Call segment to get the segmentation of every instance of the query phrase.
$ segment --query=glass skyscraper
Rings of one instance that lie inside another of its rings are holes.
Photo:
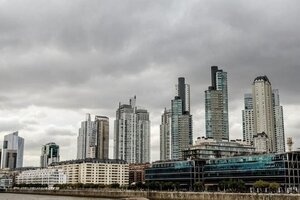
[[[211,80],[212,84],[205,92],[205,104],[206,136],[207,138],[211,138],[217,140],[229,140],[229,130],[228,107],[228,100],[227,77],[227,73],[220,69],[216,66],[211,66]]]
[[[180,77],[176,86],[176,95],[171,102],[171,159],[182,159],[183,157],[182,151],[193,143],[192,118],[192,116],[190,113],[190,86],[185,83],[185,79],[182,77]]]
[[[52,163],[59,162],[60,160],[59,145],[56,144],[52,142],[42,146],[41,153],[40,166],[43,168],[47,167]]]
[[[1,168],[4,169],[6,168],[11,169],[23,167],[23,162],[24,144],[24,140],[23,138],[18,136],[18,132],[15,132],[4,136],[3,147],[1,159]]]

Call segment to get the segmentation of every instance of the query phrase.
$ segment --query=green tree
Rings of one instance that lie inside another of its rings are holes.
[[[260,181],[256,181],[254,184],[254,187],[260,191],[261,192],[263,192],[267,189],[265,188],[269,188],[269,184],[270,186],[269,182],[264,181],[262,180],[258,180]]]
[[[269,187],[270,191],[275,192],[277,192],[280,186],[279,184],[275,182],[271,182],[269,185]]]
[[[203,183],[199,181],[200,182],[196,182],[194,185],[194,190],[197,191],[204,191],[204,184]]]

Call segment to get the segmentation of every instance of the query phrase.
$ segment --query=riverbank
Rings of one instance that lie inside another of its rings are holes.
[[[141,200],[139,199],[160,200],[242,200],[300,200],[300,194],[267,194],[245,193],[219,193],[197,192],[168,192],[152,191],[148,191],[110,190],[7,190],[8,193],[33,194],[48,195],[66,196],[89,197],[109,198],[122,199],[134,199]]]

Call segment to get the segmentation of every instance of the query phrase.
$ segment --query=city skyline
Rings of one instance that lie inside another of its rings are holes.
[[[293,137],[295,150],[300,140],[298,132],[300,120],[296,111],[300,109],[298,79],[300,73],[299,58],[300,31],[298,25],[300,3],[296,1],[271,1],[231,2],[193,1],[175,2],[171,1],[157,2],[142,1],[138,3],[119,3],[95,1],[77,1],[72,3],[65,1],[52,1],[45,4],[32,0],[26,4],[13,1],[1,1],[0,66],[0,140],[2,145],[4,135],[18,130],[21,137],[25,138],[24,166],[39,166],[41,146],[51,141],[60,145],[61,160],[69,160],[76,157],[76,139],[83,116],[87,113],[94,115],[104,115],[110,118],[110,158],[113,151],[113,122],[119,101],[124,102],[135,94],[141,105],[145,106],[150,113],[151,127],[151,160],[159,160],[159,127],[163,110],[174,96],[173,86],[177,83],[177,77],[185,77],[191,87],[191,109],[193,116],[193,125],[194,141],[197,137],[205,136],[204,92],[210,82],[210,66],[217,65],[228,73],[229,120],[229,130],[230,138],[242,138],[242,121],[241,112],[243,108],[244,94],[252,92],[249,86],[256,76],[267,75],[279,91],[281,104],[284,108],[285,137]]]

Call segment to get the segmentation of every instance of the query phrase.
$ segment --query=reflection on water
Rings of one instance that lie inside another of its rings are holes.
[[[113,199],[103,198],[92,198],[76,197],[60,196],[44,195],[40,195],[22,194],[16,194],[4,193],[0,193],[0,200],[111,200]]]

